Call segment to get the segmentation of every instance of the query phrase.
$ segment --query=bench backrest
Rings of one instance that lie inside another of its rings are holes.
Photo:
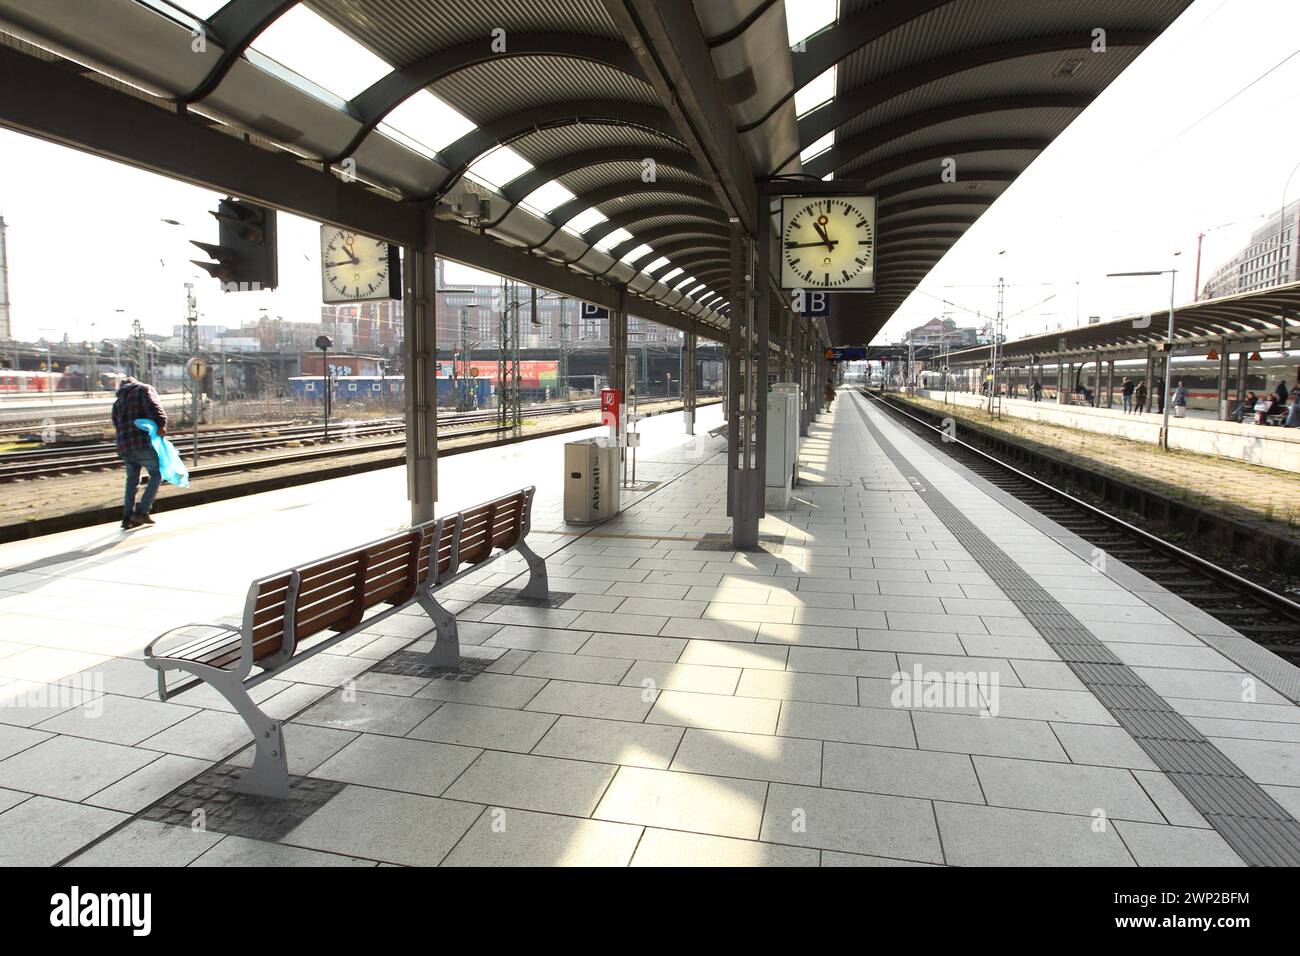
[[[530,487],[466,511],[437,519],[345,552],[260,579],[251,586],[245,606],[245,626],[252,629],[253,660],[291,657],[300,642],[324,630],[347,631],[361,624],[368,610],[382,603],[405,604],[414,597],[419,587],[433,587],[456,576],[461,571],[514,547],[528,532],[534,488]]]

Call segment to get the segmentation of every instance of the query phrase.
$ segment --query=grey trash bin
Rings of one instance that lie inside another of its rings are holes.
[[[601,521],[618,513],[620,506],[620,448],[612,439],[601,437],[565,443],[564,519],[566,523],[589,524]]]

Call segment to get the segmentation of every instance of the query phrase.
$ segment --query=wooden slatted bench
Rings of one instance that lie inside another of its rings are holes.
[[[514,550],[528,563],[529,580],[521,595],[542,600],[550,596],[545,563],[526,543],[535,488],[530,487],[470,509],[432,521],[337,554],[253,581],[247,594],[241,626],[189,625],[166,632],[145,648],[145,664],[158,671],[159,698],[165,701],[203,683],[212,687],[234,707],[252,732],[257,748],[252,768],[240,778],[239,791],[283,798],[289,793],[287,758],[280,721],[267,716],[251,699],[248,690],[417,602],[435,625],[435,642],[425,659],[434,666],[457,667],[460,657],[456,619],[434,596],[438,589]],[[190,674],[190,679],[168,687],[166,676],[171,670]],[[160,651],[158,645],[173,638],[181,642]]]

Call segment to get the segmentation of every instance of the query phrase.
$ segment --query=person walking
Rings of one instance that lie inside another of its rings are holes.
[[[1041,398],[1042,386],[1039,380],[1035,379],[1032,386],[1032,396],[1034,402],[1040,402]]]
[[[168,418],[157,393],[152,387],[128,376],[119,385],[112,410],[112,417],[115,429],[117,455],[124,461],[126,476],[121,529],[128,530],[155,523],[150,514],[162,479],[160,465],[148,434],[133,423],[138,419],[147,418],[155,422],[159,436],[165,434]],[[142,467],[148,471],[149,477],[145,491],[137,505],[136,498]]]
[[[1145,408],[1147,396],[1147,389],[1145,381],[1141,381],[1137,383],[1134,392],[1134,404],[1133,411],[1137,414],[1141,414]]]
[[[1122,384],[1122,410],[1126,415],[1132,411],[1134,384],[1128,376],[1124,376]]]

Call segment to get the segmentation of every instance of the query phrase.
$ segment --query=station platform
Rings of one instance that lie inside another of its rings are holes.
[[[1171,408],[1169,447],[1212,457],[1231,460],[1300,474],[1300,429],[1268,425],[1220,421],[1211,412],[1192,408],[1184,418],[1177,418]],[[1020,398],[1003,398],[1002,414],[1032,421],[1157,445],[1163,425],[1163,414],[1153,411],[1125,414],[1118,405],[1111,408],[1059,404],[1048,400],[1036,402]],[[950,391],[946,393],[946,402],[970,409],[988,408],[988,397],[971,393]],[[945,401],[943,390],[917,390],[916,395],[938,402]]]
[[[100,527],[0,547],[0,864],[143,865],[1199,865],[1300,864],[1300,673],[1144,578],[930,450],[856,394],[844,390],[809,432],[792,509],[763,519],[760,550],[731,550],[725,506],[725,441],[707,436],[721,409],[702,409],[692,438],[674,413],[645,421],[636,477],[651,486],[625,498],[622,514],[592,529],[562,523],[562,445],[582,433],[465,454],[439,462],[440,510],[447,513],[532,482],[538,486],[530,544],[547,559],[552,597],[548,607],[490,601],[525,569],[509,556],[451,586],[465,656],[460,674],[417,677],[383,666],[400,652],[428,648],[429,620],[407,611],[259,686],[255,695],[283,724],[290,766],[313,799],[290,812],[259,802],[233,809],[201,786],[215,768],[249,763],[249,732],[218,696],[203,688],[161,703],[141,648],[168,627],[236,615],[251,579],[404,526],[405,472],[392,469],[185,509],[131,535]],[[201,801],[200,821],[179,796]]]

